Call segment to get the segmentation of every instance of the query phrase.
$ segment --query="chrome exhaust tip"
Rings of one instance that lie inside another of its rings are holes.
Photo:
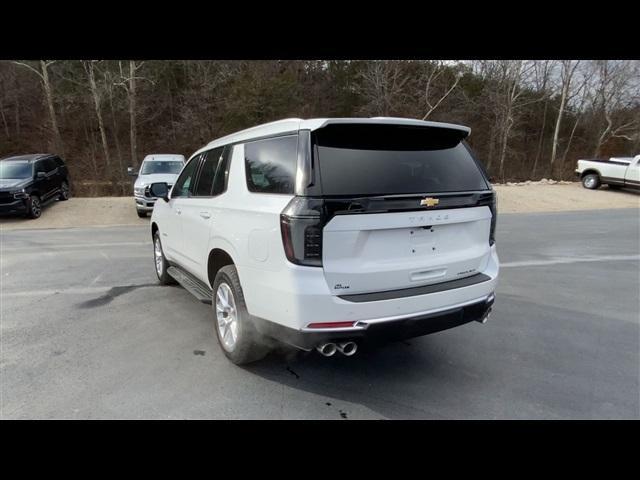
[[[354,356],[357,351],[358,347],[356,343],[357,342],[349,341],[348,342],[338,343],[337,348],[343,355],[348,356]]]
[[[327,343],[319,345],[316,349],[322,356],[328,357],[332,356],[336,353],[337,349],[337,348],[336,344],[332,343]]]
[[[482,324],[485,324],[489,318],[491,314],[492,309],[490,307],[484,316],[484,317],[478,320],[477,321]]]

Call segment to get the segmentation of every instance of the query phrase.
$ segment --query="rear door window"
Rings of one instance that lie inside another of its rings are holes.
[[[485,190],[488,186],[482,173],[458,132],[447,129],[406,127],[379,125],[336,125],[319,129],[313,136],[315,161],[319,166],[323,195],[355,195],[356,196],[412,194]]]
[[[44,163],[44,167],[46,172],[50,172],[58,168],[58,165],[56,161],[52,158],[48,158],[43,161]]]
[[[206,152],[206,156],[201,167],[199,175],[198,183],[195,189],[195,196],[203,197],[207,197],[212,195],[213,184],[217,169],[224,149],[221,147]]]
[[[247,186],[250,192],[265,193],[293,194],[294,190],[297,162],[297,135],[292,135],[250,142],[244,145],[245,153],[245,162]]]

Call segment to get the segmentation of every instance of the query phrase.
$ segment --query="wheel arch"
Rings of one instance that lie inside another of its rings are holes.
[[[601,174],[597,169],[593,168],[589,168],[582,172],[580,176],[581,179],[590,174],[596,174],[601,180],[602,176]]]
[[[213,248],[209,253],[207,263],[207,275],[211,289],[213,287],[216,275],[221,268],[228,265],[234,265],[236,264],[231,255],[223,248]]]

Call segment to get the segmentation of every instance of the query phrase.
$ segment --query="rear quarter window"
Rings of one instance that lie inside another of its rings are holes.
[[[244,145],[246,178],[248,190],[252,192],[263,193],[293,194],[295,182],[297,163],[297,135],[292,135],[250,142]]]

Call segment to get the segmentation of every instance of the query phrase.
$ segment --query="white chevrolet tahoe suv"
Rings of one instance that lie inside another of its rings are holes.
[[[149,187],[152,183],[160,182],[164,182],[172,186],[185,163],[185,158],[183,155],[171,154],[152,154],[145,157],[138,172],[134,172],[132,167],[128,167],[128,174],[137,177],[134,186],[134,196],[137,213],[139,217],[146,217],[148,213],[152,211],[157,199],[150,194]]]
[[[332,119],[289,119],[258,126],[216,140],[193,154],[170,191],[164,183],[151,184],[151,193],[159,198],[151,219],[156,272],[161,283],[178,282],[204,303],[212,304],[217,337],[226,356],[238,365],[262,358],[278,342],[329,356],[336,354],[353,355],[361,343],[416,337],[474,321],[485,322],[493,303],[499,268],[494,237],[496,222],[496,199],[485,172],[464,141],[471,131],[465,126],[397,118],[340,118]]]

